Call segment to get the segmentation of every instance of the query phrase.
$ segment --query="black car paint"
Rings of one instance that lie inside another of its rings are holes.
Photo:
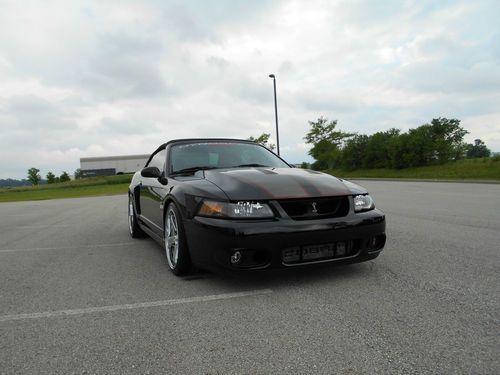
[[[296,168],[230,168],[232,169],[212,170],[204,171],[204,177],[222,189],[231,201],[258,200],[303,198],[314,198],[332,196],[347,195],[351,194],[347,187],[339,180],[329,175],[318,172]]]
[[[160,178],[142,177],[140,170],[134,174],[130,186],[129,193],[134,197],[134,206],[141,228],[159,243],[163,245],[164,226],[164,217],[167,206],[172,202],[177,206],[182,217],[191,258],[194,264],[208,269],[230,268],[229,259],[230,252],[235,249],[256,249],[265,248],[272,254],[272,258],[264,267],[284,267],[280,260],[282,248],[296,244],[319,244],[352,239],[363,241],[374,236],[382,236],[383,242],[380,248],[372,252],[368,251],[366,243],[360,242],[360,250],[356,255],[346,259],[329,260],[338,263],[347,263],[363,261],[376,257],[385,243],[385,215],[378,209],[356,214],[352,208],[348,215],[342,218],[301,221],[294,221],[283,213],[277,201],[281,199],[308,198],[317,198],[330,196],[349,195],[352,205],[352,195],[367,194],[366,190],[358,185],[320,172],[295,168],[282,168],[248,167],[208,170],[202,170],[190,175],[172,175],[168,170],[170,154],[170,146],[174,144],[196,142],[246,142],[240,140],[218,139],[187,139],[171,141],[159,147],[152,155],[163,149],[167,150],[165,167]],[[276,218],[268,220],[230,220],[195,216],[202,199],[221,201],[240,201],[245,200],[267,202],[278,214]]]

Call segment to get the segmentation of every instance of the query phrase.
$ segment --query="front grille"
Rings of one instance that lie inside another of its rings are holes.
[[[295,220],[309,220],[325,218],[334,218],[346,216],[349,211],[349,200],[347,196],[342,196],[340,197],[334,197],[311,199],[298,199],[280,200],[279,203],[288,216]]]

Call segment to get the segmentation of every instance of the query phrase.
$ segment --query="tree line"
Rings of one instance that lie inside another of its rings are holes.
[[[404,132],[399,129],[393,128],[370,135],[345,132],[337,128],[337,120],[330,121],[326,118],[321,117],[314,121],[309,121],[310,129],[304,138],[305,142],[313,146],[308,153],[316,160],[313,164],[303,162],[301,167],[319,170],[324,170],[336,168],[347,170],[384,168],[397,169],[442,164],[464,158],[474,158],[489,157],[491,152],[481,139],[476,139],[473,144],[466,144],[463,139],[469,132],[460,126],[460,119],[435,118],[430,122]],[[275,145],[269,143],[270,133],[264,133],[260,136],[247,139],[263,145],[273,150]]]
[[[304,138],[307,143],[312,145],[309,153],[315,160],[311,167],[317,170],[323,170],[337,168],[348,170],[382,168],[398,169],[441,164],[464,158],[488,157],[492,154],[481,139],[476,139],[474,144],[466,144],[463,139],[469,132],[460,126],[460,119],[435,118],[430,122],[404,132],[399,129],[393,128],[386,131],[377,132],[371,135],[348,133],[337,129],[337,120],[331,121],[321,116],[317,121],[309,121],[310,129]]]
[[[46,180],[45,180],[47,184],[60,183],[67,182],[71,180],[69,174],[64,170],[61,175],[57,176],[53,173],[49,171],[46,176]],[[41,171],[37,168],[32,167],[28,170],[27,175],[27,181],[33,185],[39,185],[43,181],[39,172]]]

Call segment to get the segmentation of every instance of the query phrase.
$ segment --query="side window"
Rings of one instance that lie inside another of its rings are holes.
[[[164,170],[164,166],[166,159],[166,150],[161,150],[161,151],[154,155],[150,162],[149,161],[148,167],[152,167],[152,166],[156,167],[161,171],[163,172]]]

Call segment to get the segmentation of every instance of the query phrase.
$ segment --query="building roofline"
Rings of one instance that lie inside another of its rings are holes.
[[[174,139],[162,144],[151,154],[132,155],[116,156],[89,157],[80,158],[80,162],[95,162],[102,161],[123,160],[146,159],[149,161],[153,155],[165,148],[169,145],[175,143],[203,142],[215,142],[219,141],[228,142],[237,142],[254,143],[253,141],[241,139],[229,138],[184,138],[182,139]]]
[[[141,154],[139,155],[134,155],[112,156],[92,157],[88,157],[80,158],[80,162],[92,162],[103,161],[124,160],[147,159],[151,156],[148,154]]]

